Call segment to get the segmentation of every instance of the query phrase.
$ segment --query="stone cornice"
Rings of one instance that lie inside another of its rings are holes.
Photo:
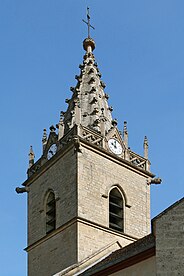
[[[100,148],[94,144],[90,143],[84,139],[83,140],[80,136],[81,146],[82,146],[93,151],[94,152],[112,161],[129,169],[135,172],[145,176],[153,178],[155,175],[152,173],[148,171],[146,171],[140,168],[135,165],[134,165],[128,161],[122,158],[117,156],[110,152],[102,148]]]
[[[98,145],[93,144],[77,135],[77,137],[80,143],[81,148],[81,152],[83,147],[92,151],[124,167],[139,174],[144,176],[153,178],[155,176],[152,173],[147,171],[140,168],[128,161],[122,158],[117,156],[103,148],[98,146]],[[28,186],[37,178],[42,174],[50,167],[54,164],[69,151],[73,148],[75,150],[74,140],[70,140],[66,145],[59,149],[57,153],[49,160],[45,161],[40,167],[39,170],[35,171],[22,185],[24,186]],[[35,166],[37,163],[41,163],[42,157],[34,164]]]
[[[49,234],[47,235],[46,235],[37,241],[33,243],[26,248],[24,250],[28,252],[46,241],[56,235],[63,231],[67,228],[76,223],[81,223],[97,229],[100,230],[104,231],[117,236],[122,237],[128,240],[133,242],[138,240],[137,238],[132,236],[125,233],[122,233],[118,231],[114,230],[104,226],[88,220],[81,217],[75,217]]]

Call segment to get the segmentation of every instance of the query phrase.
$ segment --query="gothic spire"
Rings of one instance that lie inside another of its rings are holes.
[[[85,54],[83,59],[83,63],[79,65],[80,70],[80,74],[75,76],[77,83],[75,87],[70,88],[73,94],[71,99],[65,99],[68,106],[67,110],[64,114],[64,126],[65,134],[70,129],[76,124],[80,124],[83,126],[88,127],[95,130],[104,135],[111,129],[112,125],[112,118],[111,114],[112,108],[108,106],[108,95],[104,92],[105,87],[105,83],[101,79],[101,74],[94,56],[93,52],[95,48],[95,43],[92,38],[88,37],[83,42],[83,47],[85,51]]]

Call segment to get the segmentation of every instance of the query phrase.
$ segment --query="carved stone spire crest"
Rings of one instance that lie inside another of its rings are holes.
[[[99,74],[99,70],[94,56],[93,51],[95,48],[95,41],[89,37],[84,40],[83,45],[85,52],[83,63],[79,66],[80,70],[79,76],[76,76],[77,82],[76,87],[71,87],[71,90],[73,93],[71,100],[67,100],[68,106],[67,110],[64,116],[64,123],[65,135],[75,124],[79,125],[80,124],[85,127],[95,130],[103,135],[105,135],[112,127],[112,117],[111,113],[112,109],[108,104],[107,100],[108,98],[106,93],[104,92],[105,86],[104,82],[101,79],[101,74]],[[103,123],[100,125],[101,117],[101,110],[103,110]]]

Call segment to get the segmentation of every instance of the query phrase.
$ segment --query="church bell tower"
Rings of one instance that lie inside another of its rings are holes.
[[[148,142],[146,136],[144,140],[144,157],[130,150],[128,143],[128,134],[127,125],[125,121],[122,135],[118,128],[116,120],[112,118],[112,107],[108,105],[108,96],[105,90],[105,84],[101,78],[101,74],[94,56],[95,43],[89,34],[82,44],[85,52],[82,64],[79,65],[80,73],[75,76],[77,82],[76,86],[70,88],[72,94],[71,98],[65,100],[68,105],[67,110],[61,112],[60,119],[56,126],[50,126],[49,136],[44,128],[42,143],[43,147],[43,154],[35,163],[33,149],[30,149],[29,160],[28,178],[23,184],[24,188],[17,188],[17,193],[27,192],[28,200],[28,245],[26,249],[28,256],[28,276],[42,275],[46,276],[57,275],[64,275],[59,273],[72,267],[76,267],[96,260],[119,248],[123,247],[150,233],[150,184],[154,176],[150,171],[150,163],[148,159]],[[90,18],[88,13],[88,28]]]

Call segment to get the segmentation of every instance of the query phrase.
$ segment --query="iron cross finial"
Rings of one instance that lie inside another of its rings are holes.
[[[88,38],[90,38],[90,28],[96,29],[90,24],[90,18],[89,7],[87,7],[87,21],[83,20],[82,21],[87,24],[88,28]]]

